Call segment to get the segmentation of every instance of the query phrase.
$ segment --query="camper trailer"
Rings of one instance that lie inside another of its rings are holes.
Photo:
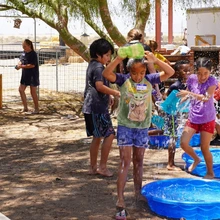
[[[201,8],[197,9],[188,9],[187,12],[187,42],[189,47],[196,46],[197,46],[220,45],[220,8]]]

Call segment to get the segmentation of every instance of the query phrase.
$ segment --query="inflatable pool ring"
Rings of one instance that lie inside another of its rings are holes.
[[[220,149],[214,148],[210,148],[211,154],[212,152],[213,160],[213,169],[216,178],[220,178]],[[197,155],[201,158],[201,161],[191,173],[195,175],[200,176],[202,177],[206,175],[206,166],[203,155],[200,149],[196,149],[195,151]],[[193,162],[193,160],[188,154],[184,153],[183,152],[182,159],[185,161],[186,165],[186,170]]]
[[[220,219],[220,181],[191,178],[174,178],[170,179],[155,181],[150,183],[143,186],[141,192],[143,196],[147,199],[149,207],[153,211],[159,215],[164,216],[169,218],[173,218],[191,220],[203,220]]]

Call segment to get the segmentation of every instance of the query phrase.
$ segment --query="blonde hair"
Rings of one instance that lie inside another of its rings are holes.
[[[129,42],[133,40],[140,40],[138,41],[143,42],[143,34],[141,30],[136,28],[134,28],[130,30],[127,35],[127,41]]]

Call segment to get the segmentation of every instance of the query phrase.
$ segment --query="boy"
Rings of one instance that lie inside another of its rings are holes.
[[[166,114],[165,118],[164,129],[163,127],[164,132],[164,136],[165,135],[171,136],[170,137],[168,148],[168,162],[167,169],[169,170],[178,171],[181,169],[177,167],[176,167],[174,163],[175,152],[176,148],[177,134],[177,129],[179,125],[179,123],[183,123],[183,121],[179,122],[180,117],[180,113],[175,114],[177,115]],[[178,77],[178,80],[172,84],[169,88],[167,92],[167,97],[174,90],[185,90],[186,88],[186,81],[188,77],[190,74],[190,65],[188,60],[181,60],[176,62],[174,68],[175,72]],[[183,119],[183,116],[186,120],[187,116],[188,115],[182,115],[182,116],[181,121]]]
[[[104,66],[111,60],[111,56],[114,52],[113,46],[106,40],[101,38],[93,42],[90,47],[90,52],[91,60],[88,66],[86,74],[86,84],[84,94],[84,102],[82,111],[83,111],[85,120],[87,136],[94,136],[90,145],[90,163],[89,174],[99,174],[104,176],[109,177],[114,174],[107,169],[107,163],[108,157],[115,134],[108,108],[109,107],[110,99],[109,95],[120,96],[120,92],[116,90],[109,88],[109,83],[102,75],[102,71],[104,70]],[[99,167],[97,167],[97,160],[99,148],[102,138],[104,139],[102,145],[101,153],[101,157]]]

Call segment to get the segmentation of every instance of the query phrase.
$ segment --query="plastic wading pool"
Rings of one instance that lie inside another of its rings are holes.
[[[220,178],[220,149],[214,148],[210,148],[211,154],[212,152],[213,160],[213,169],[216,178]],[[191,173],[195,175],[200,176],[202,177],[206,175],[206,166],[203,155],[200,149],[196,149],[195,151],[197,155],[201,158],[201,161]],[[186,170],[193,162],[193,160],[188,154],[184,153],[183,152],[182,159],[185,161],[186,165]]]
[[[182,218],[188,220],[207,220],[220,219],[220,181],[212,180],[208,180],[197,178],[175,178],[171,179],[161,180],[149,183],[142,187],[142,195],[146,197],[148,204],[152,211],[153,211],[159,215],[171,218],[175,218],[179,219]]]

